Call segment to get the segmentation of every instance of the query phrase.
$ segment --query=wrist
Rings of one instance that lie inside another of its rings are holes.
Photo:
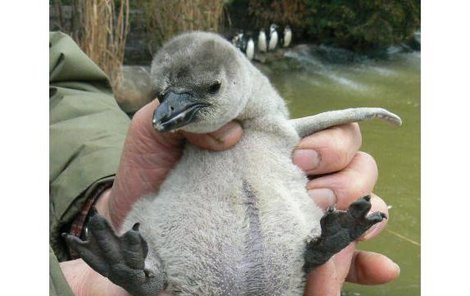
[[[108,215],[107,205],[109,198],[109,192],[113,183],[110,179],[110,181],[98,182],[90,187],[85,194],[85,201],[81,208],[79,213],[75,217],[70,226],[69,233],[74,236],[84,239],[86,238],[87,226],[88,221],[90,212],[99,202],[100,214],[105,213],[107,219]],[[78,254],[69,248],[69,252],[70,258],[75,259],[79,257]]]
[[[124,289],[114,284],[109,280],[96,272],[81,259],[71,260],[72,261],[61,262],[60,266],[66,280],[74,294],[78,296],[108,295],[119,296],[130,296]]]
[[[108,188],[99,196],[95,204],[95,208],[99,214],[106,218],[112,225],[112,222],[110,216],[109,205],[109,201],[111,196],[111,192],[112,188]]]
[[[89,266],[86,265],[82,259],[69,260],[71,261],[60,262],[59,264],[63,274],[68,284],[74,295],[87,295],[86,287],[87,287],[86,283],[89,276]]]

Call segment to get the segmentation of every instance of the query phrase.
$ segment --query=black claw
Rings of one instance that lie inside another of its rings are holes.
[[[367,200],[365,201],[370,201],[371,200],[371,196],[369,195],[367,195],[361,198]]]
[[[89,216],[90,218],[96,215],[97,213],[96,207],[95,206],[91,207],[91,208],[89,212]]]
[[[144,269],[145,276],[148,278],[152,278],[155,277],[155,274],[152,272],[146,269]]]
[[[138,223],[138,222],[134,224],[132,228],[134,231],[139,231],[140,223]]]

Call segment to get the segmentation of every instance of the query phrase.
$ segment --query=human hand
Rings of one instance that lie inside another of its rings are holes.
[[[376,182],[378,173],[375,161],[371,156],[363,152],[358,151],[362,141],[358,124],[348,124],[321,131],[303,139],[299,144],[293,155],[293,161],[313,179],[306,184],[309,193],[315,203],[323,209],[335,205],[337,209],[344,210],[353,202],[359,198],[371,193]],[[355,250],[358,242],[354,242],[337,254],[324,264],[318,267],[308,274],[305,295],[312,296],[323,295],[321,296],[339,295],[344,281],[369,285],[387,283],[399,276],[399,267],[392,261],[384,255],[372,252]],[[372,207],[371,212],[380,211],[388,215],[388,209],[384,201],[372,193]],[[366,240],[375,237],[386,226],[387,219],[368,230],[360,240]]]
[[[77,259],[75,260],[61,262],[60,265],[62,271],[74,295],[79,296],[131,296],[125,289],[113,283],[107,278],[93,270],[86,262],[81,259]],[[155,296],[171,296],[167,293],[163,292]]]
[[[231,122],[217,131],[205,135],[185,133],[156,133],[152,125],[153,113],[159,102],[155,100],[142,108],[135,114],[129,128],[125,142],[118,172],[112,187],[101,195],[95,206],[98,212],[109,220],[117,231],[120,227],[124,218],[138,199],[147,194],[156,192],[171,170],[176,164],[181,156],[185,139],[198,146],[210,150],[225,150],[236,144],[242,136],[242,129],[239,123]],[[112,295],[121,296],[130,296],[126,291],[92,269],[81,259],[59,263],[67,281],[75,295],[100,296]]]
[[[168,133],[156,133],[152,123],[153,113],[159,104],[156,99],[138,111],[133,117],[124,146],[119,169],[112,188],[97,201],[96,209],[111,222],[115,229],[119,229],[124,219],[134,203],[144,195],[157,192],[159,188],[171,170],[177,163],[181,156],[185,140],[205,149],[218,151],[230,148],[240,140],[242,133],[241,125],[236,122],[230,122],[217,131],[207,134],[193,134],[184,132]]]

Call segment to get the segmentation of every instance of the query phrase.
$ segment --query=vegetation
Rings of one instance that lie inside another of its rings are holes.
[[[182,32],[196,30],[200,30],[216,32],[220,33],[224,10],[224,2],[221,0],[194,0],[190,1],[184,0],[136,0],[136,6],[143,10],[143,19],[145,27],[151,33],[152,43],[160,45],[172,37]]]
[[[419,0],[397,0],[393,1],[387,0],[326,1],[318,0],[308,0],[306,3],[305,33],[308,38],[325,42],[333,43],[342,47],[357,49],[380,48],[387,47],[391,45],[406,42],[412,38],[414,32],[420,28],[420,4]]]
[[[55,18],[50,27],[62,30],[71,35],[81,47],[109,76],[115,89],[119,87],[126,39],[130,24],[140,33],[132,36],[133,44],[138,44],[136,51],[144,52],[147,45],[149,58],[162,43],[178,33],[193,30],[202,30],[223,33],[241,28],[254,34],[261,28],[267,29],[272,22],[282,26],[289,24],[293,29],[295,42],[310,42],[328,44],[355,50],[382,48],[409,41],[420,26],[420,0],[191,0],[134,0],[49,0]],[[134,9],[133,18],[129,19],[129,9]]]
[[[71,25],[67,25],[63,18],[63,5],[62,1],[56,0],[53,4],[59,19],[57,28],[71,35],[81,48],[108,76],[115,92],[119,91],[122,78],[122,67],[124,56],[126,39],[129,29],[129,0],[121,0],[117,1],[105,0],[83,0],[63,1],[65,2],[71,2],[72,12],[72,20]]]
[[[294,27],[301,27],[305,19],[305,0],[293,0],[289,1],[283,0],[249,0],[248,5],[248,11],[250,16],[254,19],[257,27],[264,28],[268,28],[271,23],[284,24],[288,24]]]
[[[246,9],[248,13],[245,20],[239,20],[238,24],[242,26],[248,23],[252,28],[243,27],[244,29],[267,28],[272,22],[281,25],[289,24],[294,30],[297,40],[301,39],[307,42],[327,43],[346,48],[360,50],[375,48],[382,48],[410,40],[414,32],[420,28],[420,0],[288,0],[232,0],[229,5],[229,12],[236,14],[238,19],[243,18],[243,15],[233,10]]]

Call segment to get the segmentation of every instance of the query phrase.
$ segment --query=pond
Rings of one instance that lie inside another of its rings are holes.
[[[360,124],[363,136],[362,150],[374,156],[379,166],[379,178],[374,192],[381,197],[391,206],[388,226],[380,236],[371,241],[360,243],[359,248],[383,253],[399,264],[401,271],[400,277],[392,283],[378,286],[363,286],[347,284],[342,295],[420,295],[420,52],[398,47],[388,49],[388,51],[371,57],[358,56],[345,51],[321,46],[308,46],[304,45],[286,53],[289,59],[268,65],[258,65],[263,72],[267,74],[281,95],[286,99],[293,118],[305,116],[329,110],[356,107],[384,107],[399,115],[403,121],[403,126],[396,128],[380,121],[368,121]]]

